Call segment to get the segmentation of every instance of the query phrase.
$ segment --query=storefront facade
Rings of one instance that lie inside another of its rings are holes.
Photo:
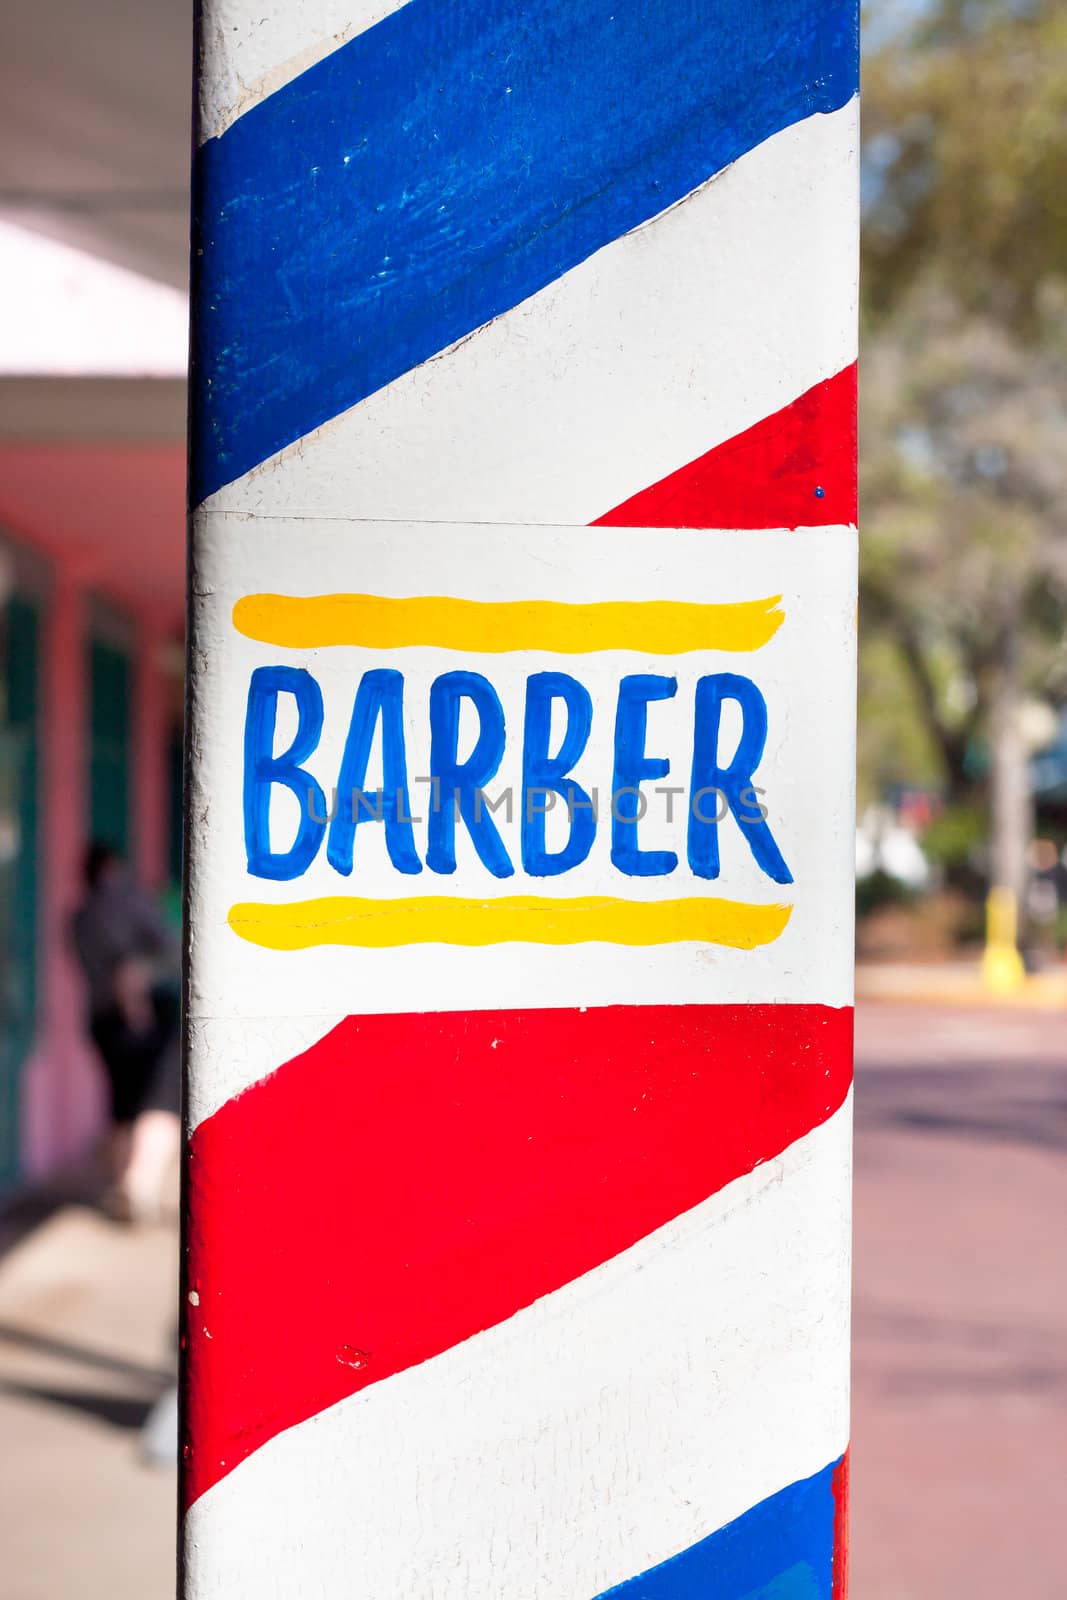
[[[67,926],[80,891],[81,861],[90,838],[105,839],[124,853],[141,882],[174,901],[179,866],[184,534],[184,385],[171,379],[0,379],[0,1191],[53,1170],[84,1152],[103,1124],[102,1080],[85,1035],[83,992],[68,946]]]

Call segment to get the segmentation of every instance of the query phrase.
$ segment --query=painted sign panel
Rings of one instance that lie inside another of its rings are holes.
[[[855,557],[855,17],[851,5],[578,3],[310,5],[263,18],[237,0],[204,7],[195,253],[189,902],[190,906],[184,1592],[201,1600],[307,1592],[401,1600],[844,1593]]]

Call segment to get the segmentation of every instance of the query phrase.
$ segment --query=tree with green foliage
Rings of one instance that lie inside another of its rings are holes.
[[[861,758],[870,787],[908,776],[939,781],[951,805],[991,805],[993,879],[1021,895],[1025,882],[1030,810],[1022,710],[1028,696],[1062,698],[1067,690],[1063,618],[1067,573],[1067,8],[996,0],[934,0],[869,52],[864,79],[863,360],[861,366],[862,611]],[[874,36],[885,8],[874,5],[867,16]]]

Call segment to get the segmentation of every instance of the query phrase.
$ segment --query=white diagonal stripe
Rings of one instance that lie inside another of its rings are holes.
[[[315,0],[314,5],[295,0],[267,0],[262,9],[249,7],[246,0],[202,0],[199,40],[201,66],[198,78],[199,128],[201,142],[222,133],[239,116],[334,51],[402,7],[406,0]]]
[[[208,499],[207,508],[283,514],[440,521],[590,523],[635,493],[770,414],[856,359],[856,102],[829,116],[814,116],[767,141],[670,211],[608,246],[535,296],[295,443]]]

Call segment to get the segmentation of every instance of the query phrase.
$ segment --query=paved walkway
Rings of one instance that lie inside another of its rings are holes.
[[[857,1139],[853,1469],[853,1598],[864,1600],[1064,1600],[1067,1582],[1062,1533],[1067,1511],[1067,1014],[864,1007],[858,1015]]]
[[[117,1226],[85,1204],[61,1204],[8,1251],[0,1264],[0,1541],[3,1552],[2,1600],[174,1600],[175,1471],[141,1463],[137,1431],[152,1404],[170,1382],[175,1360],[177,1243],[174,1228],[130,1230]]]
[[[1062,1600],[1067,1591],[1061,1536],[1067,1507],[1067,1015],[868,1004],[858,1018],[853,1600]],[[4,1545],[2,1600],[172,1600],[174,1472],[141,1464],[136,1427],[168,1380],[173,1361],[176,1244],[172,1230],[131,1231],[115,1226],[85,1205],[58,1196],[0,1262],[0,1536]]]

